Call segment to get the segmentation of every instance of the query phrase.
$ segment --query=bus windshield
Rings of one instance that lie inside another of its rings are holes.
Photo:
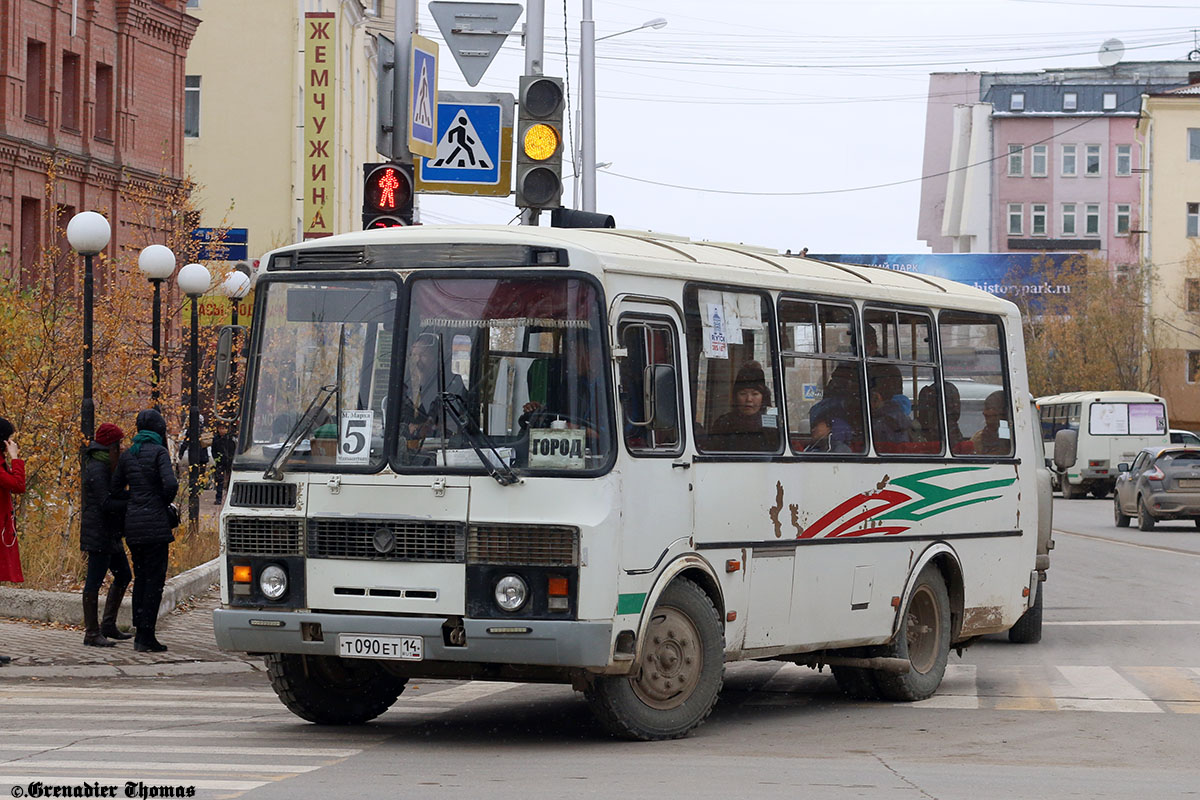
[[[438,278],[416,278],[411,285],[407,335],[408,348],[400,401],[399,467],[406,468],[481,467],[480,455],[504,465],[527,470],[584,471],[604,467],[610,455],[610,409],[605,375],[599,297],[592,284],[576,278]]]
[[[605,467],[611,454],[611,410],[605,376],[599,291],[586,280],[565,277],[501,278],[416,277],[411,279],[406,327],[398,338],[394,334],[399,284],[392,280],[266,281],[261,333],[246,415],[251,424],[238,460],[244,466],[263,466],[276,478],[279,471],[328,470],[377,471],[387,462],[400,471],[426,470],[587,472]]]

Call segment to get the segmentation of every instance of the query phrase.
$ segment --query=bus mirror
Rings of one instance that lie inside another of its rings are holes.
[[[242,326],[227,325],[222,327],[219,332],[215,371],[215,384],[217,388],[224,388],[228,386],[232,372],[231,365],[235,356],[234,349],[235,335],[242,332]]]
[[[672,365],[652,364],[645,367],[644,384],[646,390],[645,405],[649,413],[648,426],[659,429],[674,429],[677,425],[677,391],[675,370]]]
[[[1054,453],[1054,463],[1059,472],[1064,472],[1075,464],[1077,455],[1077,449],[1078,431],[1071,429],[1064,429],[1057,432],[1055,436]]]

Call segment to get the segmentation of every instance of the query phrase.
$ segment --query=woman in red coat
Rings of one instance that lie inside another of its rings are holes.
[[[8,420],[0,417],[0,582],[23,582],[11,494],[22,493],[26,490],[24,461],[20,459],[17,445],[14,440],[15,428]],[[9,656],[0,655],[0,664],[5,664],[12,660]]]

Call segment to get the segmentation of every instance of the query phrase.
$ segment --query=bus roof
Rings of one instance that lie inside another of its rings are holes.
[[[1166,403],[1160,396],[1144,392],[1115,390],[1113,391],[1083,391],[1064,393],[1036,398],[1035,403],[1039,406],[1047,404],[1064,403],[1107,402],[1151,402]]]
[[[610,272],[719,282],[742,283],[749,281],[761,286],[922,303],[943,306],[962,306],[1003,314],[1016,313],[1013,303],[970,286],[941,278],[867,265],[837,264],[745,244],[699,241],[657,232],[616,229],[575,229],[522,226],[429,225],[355,232],[303,242],[277,251],[365,248],[409,244],[519,244],[565,248],[572,266],[594,266]],[[847,282],[857,288],[847,293]]]

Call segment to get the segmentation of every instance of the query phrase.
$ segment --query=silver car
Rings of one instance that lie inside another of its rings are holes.
[[[1119,463],[1114,498],[1114,519],[1117,527],[1128,527],[1131,517],[1137,516],[1139,530],[1151,531],[1158,520],[1192,519],[1200,528],[1200,447],[1173,445],[1145,448],[1139,452],[1132,464]]]

